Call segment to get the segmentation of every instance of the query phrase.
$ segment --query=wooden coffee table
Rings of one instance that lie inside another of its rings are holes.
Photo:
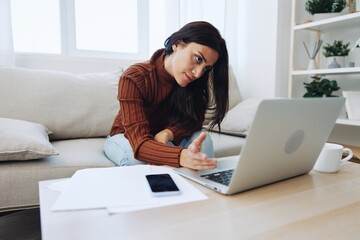
[[[66,212],[54,212],[50,210],[59,193],[49,189],[47,185],[56,180],[39,182],[42,238],[46,240],[68,239],[85,240],[98,239],[152,239],[156,240],[163,239],[243,239],[247,238],[260,239],[359,239],[360,232],[360,164],[348,162],[342,166],[341,171],[335,174],[320,173],[313,171],[308,174],[231,196],[224,196],[193,183],[197,188],[208,196],[208,200],[200,201],[177,205],[134,212],[109,215],[106,210],[90,210]]]

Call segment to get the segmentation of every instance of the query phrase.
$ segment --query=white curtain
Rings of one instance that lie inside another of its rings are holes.
[[[238,1],[236,0],[173,0],[169,1],[164,1],[165,7],[165,13],[163,17],[165,22],[165,37],[169,36],[169,35],[178,30],[183,26],[188,23],[194,21],[202,20],[207,21],[214,25],[223,35],[225,30],[226,3],[228,1]]]
[[[180,27],[184,25],[189,22],[199,20],[204,20],[209,22],[215,26],[224,35],[225,27],[225,12],[226,0],[180,0]]]
[[[164,40],[174,32],[186,24],[192,21],[203,20],[209,22],[219,29],[220,33],[224,36],[226,36],[225,31],[225,25],[226,19],[229,14],[225,12],[233,9],[227,9],[227,2],[233,1],[237,3],[237,0],[161,0],[156,0],[157,4],[155,8],[150,8],[150,44],[149,56],[151,56],[154,51],[163,45]],[[154,4],[155,0],[148,0]],[[161,4],[163,5],[164,9],[160,8]],[[236,9],[233,10],[236,15]]]
[[[11,23],[10,0],[0,0],[0,67],[13,67],[15,64],[15,59],[13,47],[12,31],[11,24]]]
[[[224,35],[225,25],[225,4],[226,0],[180,0],[180,27],[184,25],[189,22],[201,20],[207,21],[214,25]]]

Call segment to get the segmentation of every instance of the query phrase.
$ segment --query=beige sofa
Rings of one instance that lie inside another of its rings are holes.
[[[0,211],[6,211],[18,209],[35,207],[39,205],[38,188],[38,182],[44,180],[71,177],[78,169],[102,167],[114,167],[113,163],[107,159],[103,152],[103,145],[113,120],[119,108],[116,98],[117,94],[117,84],[121,71],[85,74],[74,74],[66,72],[15,68],[0,68],[0,194]],[[212,132],[211,136],[213,140],[217,157],[239,154],[244,138]],[[230,88],[231,108],[244,110],[240,103],[240,94],[234,79],[232,79]],[[229,114],[230,118],[225,121],[225,128],[231,133],[244,133],[245,126],[241,129],[232,129],[231,124],[226,124],[242,114],[235,112]],[[250,114],[246,113],[245,118]]]

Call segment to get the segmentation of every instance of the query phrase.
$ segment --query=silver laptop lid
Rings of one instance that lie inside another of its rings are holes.
[[[287,99],[271,99],[262,101],[259,106],[246,141],[241,153],[241,156],[229,186],[228,194],[230,194],[260,186],[292,177],[307,173],[312,169],[323,146],[328,139],[341,110],[345,102],[345,98],[337,98]]]

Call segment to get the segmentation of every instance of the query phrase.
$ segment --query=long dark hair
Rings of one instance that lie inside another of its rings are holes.
[[[216,124],[220,129],[220,124],[225,116],[229,106],[228,85],[228,53],[225,40],[221,36],[219,32],[214,26],[207,22],[203,21],[196,21],[187,24],[167,38],[165,42],[165,55],[169,55],[173,53],[172,46],[180,42],[187,44],[193,42],[209,47],[218,52],[219,56],[217,61],[211,70],[204,73],[200,78],[184,87],[176,86],[170,96],[171,110],[173,112],[171,122],[181,126],[187,126],[185,125],[195,126],[204,121],[205,114],[207,110],[211,113],[207,120],[210,120],[210,126],[211,130]]]

